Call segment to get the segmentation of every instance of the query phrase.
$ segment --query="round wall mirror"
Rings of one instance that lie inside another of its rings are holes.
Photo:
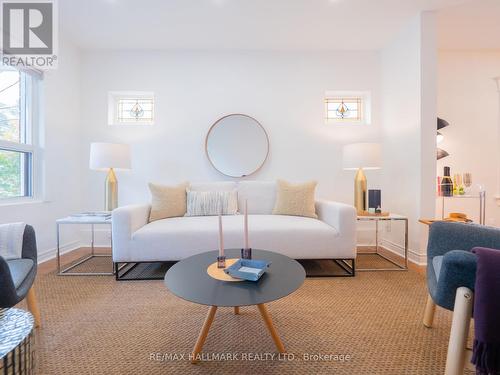
[[[206,137],[206,152],[209,160],[214,167],[216,169],[223,174],[232,177],[242,177],[250,175],[254,173],[261,168],[267,158],[269,150],[269,142],[267,134],[261,124],[256,120],[248,115],[240,114],[232,114],[221,118],[212,125]]]

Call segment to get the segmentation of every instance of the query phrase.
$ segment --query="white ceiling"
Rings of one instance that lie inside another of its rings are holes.
[[[438,39],[439,47],[443,49],[500,49],[500,0],[475,0],[460,5],[444,9],[438,12]]]
[[[403,26],[421,10],[432,10],[459,4],[466,0],[59,0],[61,31],[84,49],[246,49],[269,50],[325,50],[348,49],[372,50],[383,48]]]

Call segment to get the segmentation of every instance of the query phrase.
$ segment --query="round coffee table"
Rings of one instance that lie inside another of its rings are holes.
[[[181,298],[194,303],[210,306],[208,313],[192,353],[192,362],[196,362],[204,344],[218,307],[234,307],[235,314],[239,314],[239,306],[245,306],[256,305],[268,329],[279,352],[284,354],[285,348],[273,324],[265,304],[287,296],[296,290],[303,284],[305,277],[305,270],[298,262],[286,256],[270,251],[252,249],[252,258],[266,260],[272,263],[258,282],[247,281],[235,282],[217,280],[208,275],[207,268],[216,261],[217,251],[207,252],[192,256],[178,262],[169,269],[165,277],[165,284],[172,293]],[[240,250],[231,249],[225,251],[227,258],[240,258]]]

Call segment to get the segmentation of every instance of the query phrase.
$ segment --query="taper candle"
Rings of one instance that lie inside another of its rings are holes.
[[[244,220],[244,248],[247,249],[249,248],[248,233],[248,209],[247,200],[245,200]]]
[[[222,217],[219,213],[219,256],[224,256],[224,249],[223,232],[222,221]]]

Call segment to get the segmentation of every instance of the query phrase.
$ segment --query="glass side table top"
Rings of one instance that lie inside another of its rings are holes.
[[[97,216],[87,215],[85,216],[69,216],[56,220],[57,225],[58,224],[110,224],[111,222],[111,217],[109,216]]]
[[[365,221],[374,220],[407,220],[407,217],[405,216],[393,213],[388,214],[390,215],[384,216],[368,216],[358,215],[356,219],[362,221],[367,220]]]

